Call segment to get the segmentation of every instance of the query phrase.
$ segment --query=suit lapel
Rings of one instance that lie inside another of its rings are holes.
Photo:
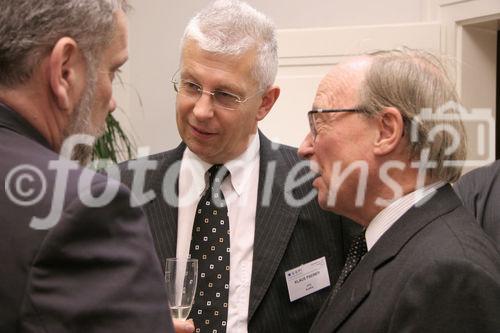
[[[249,322],[266,293],[282,259],[298,218],[299,208],[290,207],[285,201],[284,194],[284,185],[288,172],[292,166],[285,160],[278,147],[274,146],[260,131],[260,159],[258,192],[255,227],[252,274],[248,320]]]
[[[411,238],[426,226],[440,216],[445,214],[462,204],[449,184],[439,188],[431,199],[421,205],[417,205],[404,214],[376,243],[350,275],[338,293],[324,304],[311,328],[311,332],[334,332],[362,302],[370,293],[374,272],[392,260]]]
[[[165,258],[176,256],[177,231],[178,215],[178,181],[182,156],[186,146],[182,143],[172,151],[159,154],[154,157],[158,162],[158,169],[148,181],[149,185],[147,188],[153,189],[156,195],[155,199],[148,203],[146,209],[153,232],[155,244],[163,267]]]

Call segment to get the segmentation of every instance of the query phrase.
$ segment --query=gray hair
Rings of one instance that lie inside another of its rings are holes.
[[[24,83],[31,78],[34,69],[52,49],[56,42],[63,37],[71,37],[77,42],[88,63],[93,66],[97,57],[102,53],[103,46],[110,42],[115,30],[115,11],[120,10],[127,12],[129,8],[127,0],[4,0],[0,0],[0,86],[11,87]]]
[[[385,107],[396,107],[401,113],[405,123],[405,134],[409,141],[410,155],[411,159],[417,159],[427,152],[428,161],[436,164],[428,168],[428,174],[432,180],[440,180],[448,182],[454,182],[460,177],[463,163],[453,164],[453,162],[464,161],[466,157],[466,134],[460,115],[461,108],[454,83],[449,77],[446,68],[441,60],[428,52],[405,48],[396,50],[375,52],[370,55],[373,61],[360,90],[360,106],[370,114],[375,114]],[[446,149],[452,146],[457,135],[459,142],[452,153]],[[448,165],[444,162],[451,160],[452,164]],[[422,111],[431,111],[424,115]]]
[[[185,46],[186,40],[194,40],[205,51],[227,55],[240,55],[248,51],[252,48],[256,48],[257,58],[252,71],[252,76],[259,84],[259,89],[266,89],[274,83],[278,66],[277,43],[274,23],[263,14],[259,12],[246,3],[236,0],[218,0],[213,2],[191,19],[186,28],[181,41],[181,49]]]

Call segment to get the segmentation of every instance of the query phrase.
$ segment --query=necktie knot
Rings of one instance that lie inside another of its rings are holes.
[[[356,265],[367,252],[367,245],[365,235],[365,231],[363,231],[353,239],[347,258],[356,263]]]
[[[221,187],[220,186],[223,180],[229,175],[229,171],[224,165],[220,164],[216,164],[209,168],[207,172],[209,186],[216,190]]]
[[[216,164],[211,167],[207,172],[207,174],[209,181],[206,191],[209,191],[210,197],[213,204],[218,208],[225,207],[226,205],[223,195],[221,191],[221,185],[223,181],[229,174],[229,170],[220,164]]]
[[[338,279],[333,289],[332,293],[330,297],[330,302],[333,297],[340,289],[342,285],[357,265],[362,258],[367,252],[367,246],[365,236],[365,230],[361,233],[353,238],[344,266]]]

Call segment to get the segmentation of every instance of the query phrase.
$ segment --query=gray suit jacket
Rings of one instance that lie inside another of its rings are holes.
[[[341,223],[339,216],[321,211],[315,199],[301,207],[290,207],[285,200],[284,185],[286,177],[291,168],[299,161],[295,148],[273,144],[260,132],[260,165],[252,273],[248,314],[249,322],[248,326],[249,332],[306,332],[330,289],[327,288],[290,303],[284,272],[318,258],[325,256],[327,262],[331,284],[335,283],[344,262],[344,246],[350,243],[350,238],[356,227],[350,222]],[[175,256],[177,235],[177,205],[168,205],[162,196],[161,185],[165,179],[166,188],[177,190],[177,185],[180,163],[185,148],[185,144],[180,144],[176,149],[151,156],[149,160],[159,161],[157,170],[147,174],[145,192],[152,189],[158,196],[144,207],[151,227],[160,263],[163,267],[165,258]],[[269,205],[262,205],[263,195],[267,169],[271,162],[276,162],[275,176],[271,183],[272,192]],[[307,182],[294,191],[295,198],[302,198],[312,189],[311,183]],[[128,166],[122,165],[122,181],[131,186],[132,173],[126,170]],[[172,197],[169,202],[175,201],[176,192],[168,191]]]
[[[164,289],[162,274],[157,265],[150,232],[141,209],[129,207],[130,193],[124,186],[114,183],[118,187],[118,193],[108,205],[98,208],[89,208],[79,200],[77,185],[83,169],[71,170],[68,178],[63,180],[66,186],[64,193],[62,214],[57,224],[48,230],[36,230],[30,227],[32,217],[45,218],[51,210],[54,187],[57,179],[56,172],[49,167],[49,162],[60,159],[50,148],[44,138],[15,112],[0,104],[0,176],[9,190],[2,184],[0,192],[0,256],[2,260],[0,267],[0,333],[27,332],[53,333],[142,332],[156,332],[161,333],[173,331]],[[88,189],[96,196],[106,188],[107,178],[88,170],[89,174],[94,176]],[[16,178],[22,174],[12,172],[23,164],[39,170],[39,175],[30,172],[31,178]],[[22,206],[14,202],[12,198],[31,200],[41,192],[40,200],[26,206]],[[24,195],[15,190],[18,179]],[[47,187],[43,192],[43,178]]]
[[[500,160],[498,160],[491,165],[473,170],[462,177],[454,186],[455,190],[461,199],[465,207],[472,213],[487,235],[491,237],[500,251],[500,211],[497,206],[500,202]]]
[[[451,187],[447,185],[438,190],[434,197],[421,206],[412,208],[391,227],[365,256],[347,279],[339,292],[324,305],[313,325],[311,332],[454,332],[500,332],[500,257],[495,248],[462,205]]]

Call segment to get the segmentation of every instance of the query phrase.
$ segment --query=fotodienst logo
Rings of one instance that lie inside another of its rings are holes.
[[[419,114],[415,116],[411,123],[411,142],[417,142],[420,140],[419,135],[419,126],[431,121],[435,125],[429,131],[426,140],[431,143],[442,131],[446,132],[453,138],[450,146],[446,147],[445,155],[449,156],[457,150],[462,140],[466,140],[468,147],[468,157],[464,160],[445,160],[443,164],[445,166],[479,167],[492,162],[495,160],[495,120],[492,114],[492,110],[488,108],[472,108],[469,110],[462,105],[453,101],[449,101],[435,110],[428,108],[423,108]],[[462,121],[468,137],[466,138],[461,135],[454,124],[452,123]]]
[[[79,201],[89,207],[103,207],[111,202],[121,187],[122,173],[126,171],[130,188],[130,207],[141,206],[159,197],[172,207],[186,207],[198,201],[207,180],[203,177],[206,168],[195,160],[188,162],[184,169],[186,179],[190,180],[189,189],[181,195],[177,189],[182,160],[178,160],[163,168],[161,174],[154,174],[155,191],[151,187],[151,172],[157,172],[160,166],[159,161],[152,159],[147,148],[142,146],[138,153],[139,159],[129,161],[119,166],[104,160],[94,161],[94,167],[105,167],[107,177],[100,177],[106,180],[102,193],[93,194],[95,171],[82,167],[69,159],[76,144],[92,145],[94,137],[86,135],[74,135],[65,140],[59,159],[50,161],[47,167],[42,170],[38,166],[25,164],[16,166],[7,173],[4,185],[7,197],[16,205],[24,207],[35,206],[45,199],[50,200],[51,208],[48,216],[33,216],[30,226],[35,229],[49,229],[59,222],[63,209],[68,186],[76,187]],[[451,101],[436,109],[424,108],[411,120],[410,141],[419,145],[419,154],[410,162],[395,158],[377,166],[378,175],[371,171],[369,160],[361,158],[347,164],[334,156],[321,156],[322,159],[331,159],[330,178],[327,182],[327,206],[334,207],[338,201],[353,200],[357,208],[365,204],[370,177],[378,177],[394,194],[392,198],[375,198],[375,205],[386,207],[405,194],[401,184],[391,176],[393,170],[400,172],[410,169],[418,169],[417,189],[424,189],[429,173],[439,163],[445,167],[478,167],[495,160],[495,122],[490,108],[472,108],[468,110],[461,104]],[[284,175],[279,171],[278,161],[272,159],[260,166],[259,182],[261,206],[269,207],[275,195],[282,195],[287,205],[291,207],[301,207],[316,199],[318,191],[309,185],[316,177],[325,177],[314,160],[295,161]],[[240,161],[233,165],[244,171],[240,173],[240,184],[252,183],[256,181],[248,165]],[[244,207],[249,202],[248,193],[244,192],[241,198],[236,198],[236,191],[224,196],[228,205],[236,202]],[[471,155],[464,159],[457,160],[456,149],[461,149],[466,141],[469,145],[468,150]],[[347,199],[340,189],[346,181],[355,193],[354,197]],[[76,183],[68,184],[68,178],[71,172],[77,172],[79,176]],[[278,150],[281,144],[273,144],[272,150]],[[49,173],[54,173],[56,177],[46,178]],[[441,146],[439,140],[446,137]],[[467,131],[462,131],[462,123]],[[357,177],[357,183],[351,180]],[[433,154],[430,147],[435,150]]]

